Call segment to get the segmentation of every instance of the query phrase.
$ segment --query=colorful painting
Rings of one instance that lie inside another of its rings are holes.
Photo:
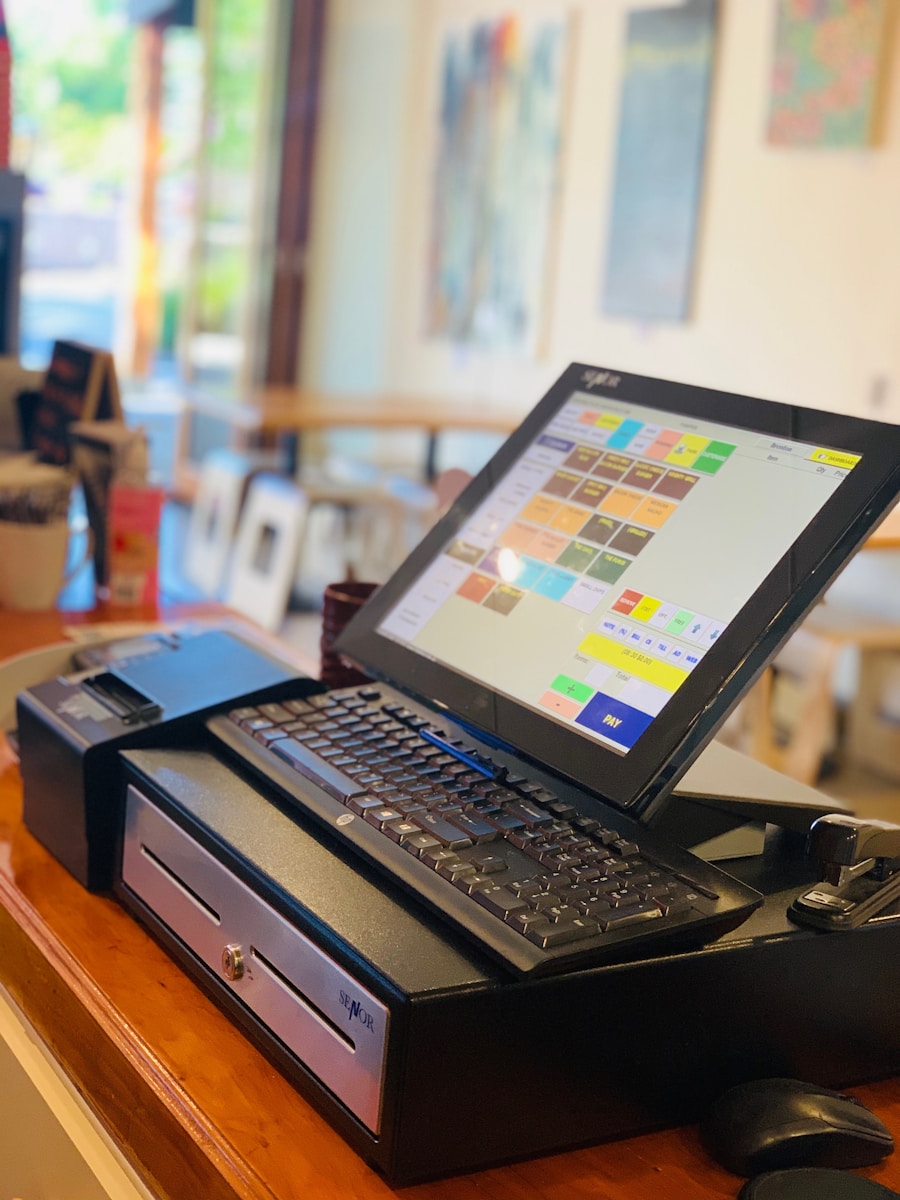
[[[701,197],[716,24],[717,0],[690,0],[679,7],[632,11],[628,19],[618,137],[602,305],[604,314],[646,321],[682,321],[688,316],[694,267],[696,233]]]
[[[547,270],[557,195],[563,109],[566,21],[560,18],[530,23],[510,15],[446,31],[441,47],[439,134],[433,184],[426,307],[426,333],[461,344],[534,353],[538,347],[547,289]]]
[[[781,0],[779,7],[768,133],[769,142],[780,145],[840,148],[865,146],[871,142],[878,74],[886,12],[885,0]]]

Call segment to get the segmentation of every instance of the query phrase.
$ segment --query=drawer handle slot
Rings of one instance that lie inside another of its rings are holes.
[[[221,924],[220,915],[192,888],[164,862],[145,844],[141,842],[141,854],[150,860],[156,867],[163,874],[217,924]]]
[[[255,946],[251,946],[251,956],[276,980],[331,1030],[352,1052],[356,1052],[356,1045],[352,1038],[342,1029],[322,1010],[268,959]]]

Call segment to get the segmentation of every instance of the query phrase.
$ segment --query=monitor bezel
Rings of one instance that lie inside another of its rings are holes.
[[[570,780],[607,802],[645,820],[654,815],[677,781],[838,572],[896,500],[900,486],[900,426],[576,363],[566,370],[389,580],[376,592],[342,634],[335,649],[372,677],[390,684],[413,699],[458,720],[483,739]],[[626,755],[611,752],[603,744],[478,683],[378,632],[380,622],[565,402],[576,392],[641,405],[664,412],[861,455],[857,464],[729,624],[721,636]]]

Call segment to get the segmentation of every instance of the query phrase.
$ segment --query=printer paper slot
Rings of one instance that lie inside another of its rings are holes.
[[[156,720],[162,715],[162,706],[153,699],[145,695],[116,675],[111,672],[103,672],[83,680],[83,687],[126,724],[134,724]]]

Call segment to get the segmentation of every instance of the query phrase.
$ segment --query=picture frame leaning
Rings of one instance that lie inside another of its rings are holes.
[[[254,477],[250,484],[238,527],[224,598],[227,605],[248,616],[269,631],[277,631],[284,620],[292,588],[310,503],[302,489],[284,477],[265,472]]]

